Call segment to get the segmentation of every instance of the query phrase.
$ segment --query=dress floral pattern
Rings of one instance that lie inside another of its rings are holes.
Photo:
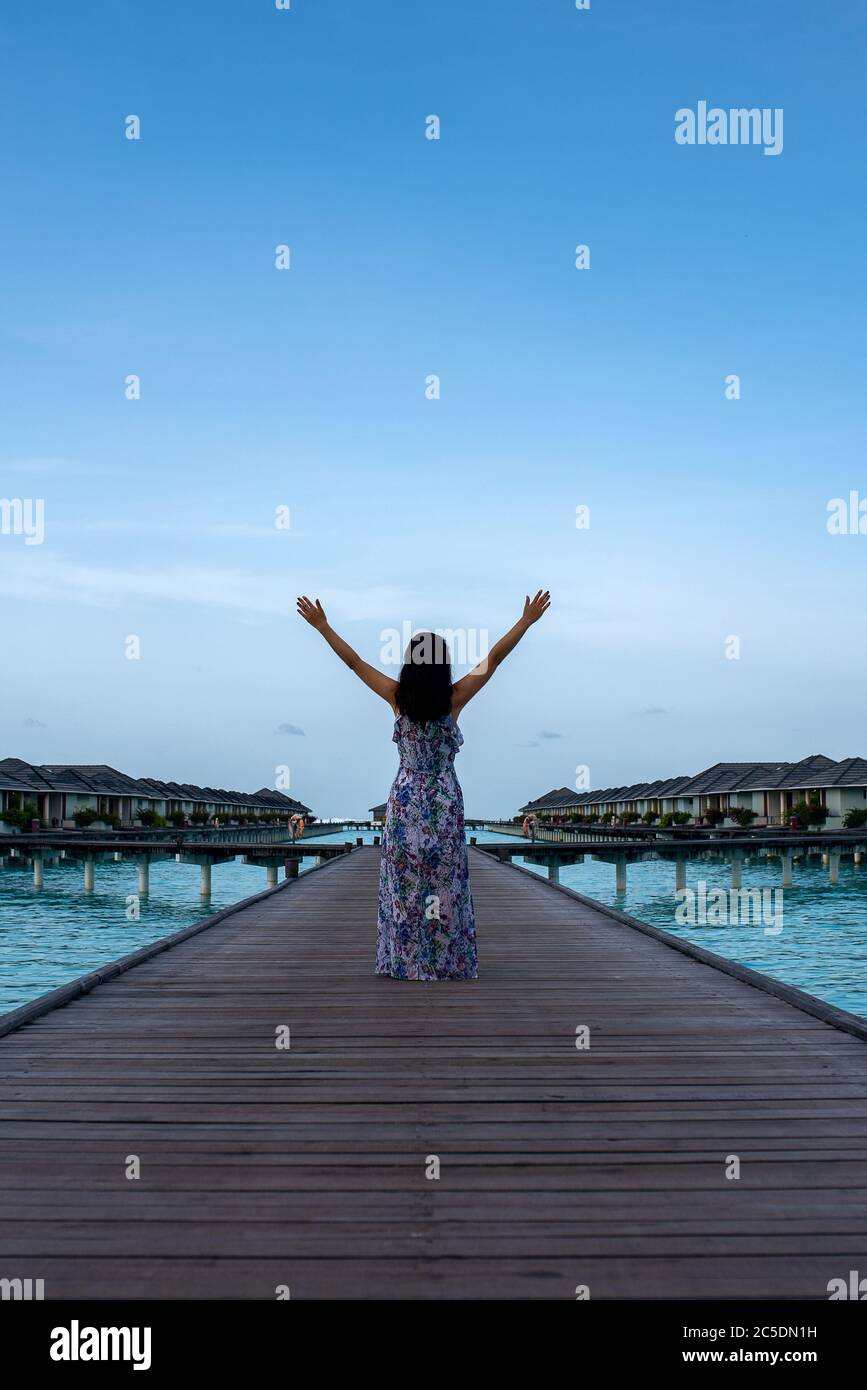
[[[454,758],[464,739],[452,716],[418,725],[402,714],[396,718],[393,739],[400,751],[400,765],[388,798],[381,857],[376,973],[402,980],[477,979],[477,960],[473,903],[469,881],[462,792],[454,770]]]

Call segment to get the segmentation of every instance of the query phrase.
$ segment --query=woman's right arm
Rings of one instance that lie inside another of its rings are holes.
[[[359,655],[328,623],[326,616],[318,599],[313,603],[305,595],[297,599],[297,612],[323,636],[331,648],[340,658],[365,684],[389,703],[394,709],[397,687],[397,682],[363,660]]]
[[[548,591],[538,591],[532,601],[527,595],[521,618],[494,646],[488,655],[471,671],[454,684],[452,694],[452,714],[455,719],[461,710],[487,682],[508,654],[514,649],[525,633],[544,613],[550,605],[550,595]]]

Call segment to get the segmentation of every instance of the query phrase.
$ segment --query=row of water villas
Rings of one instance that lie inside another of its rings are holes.
[[[535,815],[540,821],[567,822],[608,817],[686,815],[692,824],[699,824],[711,813],[721,813],[725,822],[736,823],[730,813],[739,810],[753,812],[755,826],[787,825],[798,801],[817,803],[826,814],[825,825],[832,830],[840,827],[849,811],[867,809],[867,759],[856,757],[836,761],[823,755],[812,755],[797,762],[720,762],[700,773],[582,793],[568,788],[556,789],[520,808],[520,815]]]
[[[227,824],[241,820],[285,819],[296,812],[311,819],[311,808],[279,791],[263,788],[254,794],[148,778],[134,778],[107,765],[33,765],[16,758],[0,759],[0,813],[35,803],[37,817],[52,828],[74,828],[77,812],[98,812],[128,828],[141,824],[142,813],[153,812],[162,817],[204,817]]]

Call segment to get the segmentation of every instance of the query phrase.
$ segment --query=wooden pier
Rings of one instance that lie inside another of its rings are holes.
[[[798,990],[767,992],[747,970],[717,967],[697,951],[476,850],[470,850],[482,976],[474,982],[420,984],[377,978],[372,972],[379,851],[366,846],[339,857],[242,907],[0,1039],[0,1277],[45,1279],[45,1298],[194,1299],[357,1298],[573,1299],[586,1289],[591,1298],[828,1298],[828,1281],[867,1273],[867,1025],[849,1016],[851,1032],[833,1025],[834,1009],[802,1008]]]

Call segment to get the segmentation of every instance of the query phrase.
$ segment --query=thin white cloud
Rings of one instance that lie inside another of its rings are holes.
[[[6,474],[19,475],[34,475],[55,477],[62,476],[104,476],[113,473],[109,467],[83,464],[75,460],[59,456],[35,456],[31,457],[0,458],[0,479],[5,479]]]
[[[247,616],[262,615],[284,616],[294,612],[299,583],[297,577],[253,573],[238,569],[188,565],[125,568],[91,565],[69,560],[33,548],[4,555],[0,545],[0,594],[16,600],[114,608],[133,599],[222,608]],[[381,587],[364,590],[321,589],[317,592],[327,610],[340,622],[380,618],[384,623],[412,607],[412,596],[403,591]],[[308,592],[317,593],[316,586],[307,582]]]
[[[162,521],[133,519],[119,520],[107,519],[88,521],[56,521],[52,523],[52,531],[65,531],[110,534],[115,533],[177,535],[187,538],[195,536],[228,537],[278,538],[285,542],[299,537],[302,533],[279,529],[275,526],[265,526],[246,523],[226,523],[187,521],[182,520]]]

